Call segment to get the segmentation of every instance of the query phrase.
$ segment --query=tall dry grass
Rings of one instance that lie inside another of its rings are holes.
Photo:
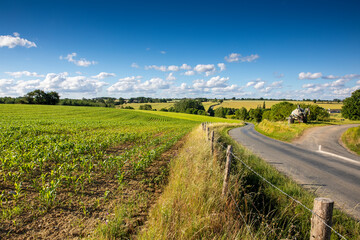
[[[211,156],[209,144],[205,139],[205,135],[199,127],[189,135],[186,144],[176,159],[172,160],[169,183],[157,203],[150,212],[149,219],[145,227],[138,237],[138,239],[235,239],[242,235],[241,239],[250,239],[238,218],[235,207],[226,199],[221,197],[223,178],[223,172],[218,161]]]

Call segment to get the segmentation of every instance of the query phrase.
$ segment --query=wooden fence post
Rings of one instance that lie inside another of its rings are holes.
[[[317,215],[313,214],[311,220],[311,225],[310,240],[330,240],[331,234],[331,229],[324,224],[323,221],[330,226],[332,225],[332,217],[333,211],[334,201],[328,198],[318,198],[314,199],[314,205],[313,210]]]
[[[209,137],[210,133],[209,127],[206,127],[206,136],[207,140],[211,140],[210,139]]]
[[[210,137],[211,145],[211,153],[213,156],[214,152],[214,131],[211,131]]]
[[[230,169],[232,158],[232,146],[228,144],[226,156],[225,173],[224,179],[223,183],[222,196],[225,196],[227,192],[228,188],[228,184],[229,180]]]

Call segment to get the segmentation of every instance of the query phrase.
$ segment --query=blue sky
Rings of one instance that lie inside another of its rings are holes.
[[[228,97],[246,98],[250,97],[308,99],[343,99],[360,87],[360,1],[303,0],[223,1],[88,1],[33,1],[1,0],[0,15],[0,96],[21,96],[32,90],[40,88],[46,91],[58,91],[62,97],[85,98],[104,96],[123,97],[149,96],[154,97]]]

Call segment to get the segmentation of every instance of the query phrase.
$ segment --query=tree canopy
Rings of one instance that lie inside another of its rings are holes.
[[[351,97],[347,98],[343,101],[342,111],[341,112],[343,117],[352,120],[360,120],[360,88],[352,93]]]

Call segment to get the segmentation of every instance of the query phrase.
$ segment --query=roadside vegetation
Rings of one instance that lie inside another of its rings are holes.
[[[358,127],[350,128],[342,135],[341,139],[344,144],[352,151],[360,155],[360,126]]]
[[[222,124],[212,124],[212,128],[216,131],[216,141],[220,144],[216,146],[215,156],[211,156],[209,143],[205,138],[205,134],[200,128],[195,130],[187,137],[187,141],[179,155],[171,162],[169,182],[163,193],[150,212],[148,221],[138,236],[138,239],[252,239],[309,239],[311,213],[269,185],[248,169],[237,159],[233,159],[229,188],[232,195],[221,197],[225,151],[220,145],[232,144],[236,155],[252,168],[285,192],[299,200],[311,209],[313,203],[314,195],[281,174],[274,168],[239,145],[228,136],[227,131],[237,125]],[[360,224],[339,211],[335,209],[333,220],[334,228],[349,239],[357,239],[360,233]],[[333,240],[337,238],[333,233]]]

